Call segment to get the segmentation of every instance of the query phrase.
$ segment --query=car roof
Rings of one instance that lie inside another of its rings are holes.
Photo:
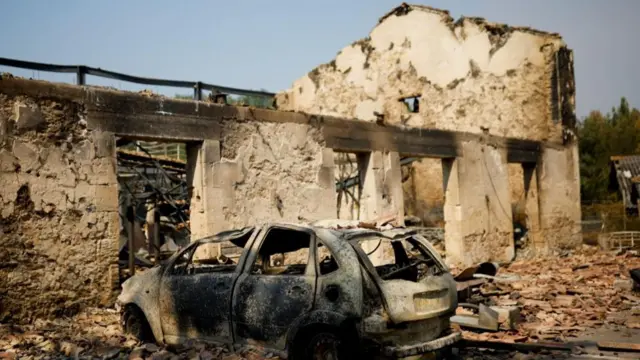
[[[250,237],[254,230],[266,227],[281,227],[297,229],[305,229],[316,232],[316,230],[327,230],[339,239],[347,241],[360,240],[370,237],[393,239],[410,236],[418,233],[416,230],[404,228],[380,229],[374,229],[360,226],[361,222],[357,221],[343,220],[323,220],[308,224],[304,224],[285,222],[277,222],[267,223],[219,232],[219,233],[196,240],[198,242],[215,242],[230,241],[238,246],[243,247]]]

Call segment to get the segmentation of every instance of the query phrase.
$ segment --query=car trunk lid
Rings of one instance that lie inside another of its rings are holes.
[[[389,319],[396,324],[433,318],[449,313],[453,313],[457,305],[457,298],[455,282],[444,262],[429,242],[414,231],[405,229],[399,229],[385,232],[369,231],[353,231],[346,235],[349,241],[358,253],[362,263],[378,287]]]

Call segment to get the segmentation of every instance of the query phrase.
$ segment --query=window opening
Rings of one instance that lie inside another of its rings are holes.
[[[304,275],[306,271],[309,259],[309,251],[311,236],[309,233],[296,230],[280,228],[274,228],[269,230],[261,246],[253,266],[251,273],[255,275]]]

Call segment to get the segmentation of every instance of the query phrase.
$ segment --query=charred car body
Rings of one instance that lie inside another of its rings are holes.
[[[460,334],[449,332],[449,319],[457,307],[456,285],[444,262],[429,243],[414,231],[399,229],[384,232],[359,228],[338,230],[321,226],[306,226],[282,224],[268,224],[221,233],[195,242],[178,252],[165,263],[127,280],[118,299],[125,329],[143,339],[175,344],[191,339],[242,346],[258,346],[269,349],[284,357],[307,358],[329,352],[336,356],[364,348],[373,349],[389,356],[409,356],[445,348],[460,339]]]

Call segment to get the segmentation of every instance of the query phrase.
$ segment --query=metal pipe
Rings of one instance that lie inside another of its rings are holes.
[[[134,242],[134,208],[130,204],[129,198],[127,198],[127,211],[126,211],[128,242],[128,258],[129,276],[133,276],[135,273],[135,265]]]

